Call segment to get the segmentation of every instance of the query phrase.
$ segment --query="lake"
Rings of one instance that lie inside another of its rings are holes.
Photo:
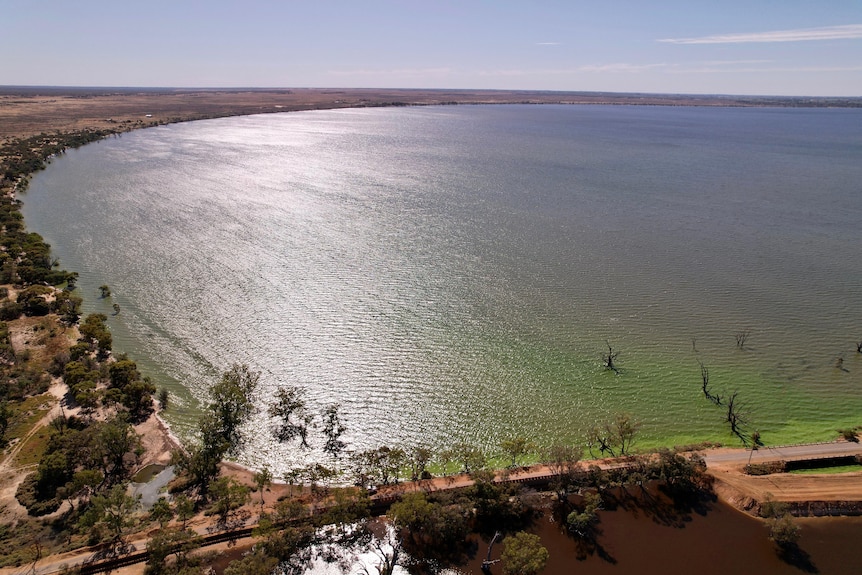
[[[701,394],[701,362],[709,369],[711,390],[724,396],[737,391],[749,423],[770,444],[831,439],[836,429],[862,424],[862,356],[855,351],[862,334],[862,110],[830,109],[508,105],[336,110],[217,119],[136,131],[67,152],[35,177],[22,199],[27,227],[45,236],[64,267],[78,272],[86,310],[108,313],[116,351],[126,351],[158,385],[170,388],[174,401],[166,416],[180,436],[190,434],[207,386],[235,361],[262,372],[259,402],[264,405],[280,385],[302,385],[314,412],[338,402],[352,448],[425,443],[441,447],[464,439],[493,451],[500,440],[518,433],[539,442],[580,441],[587,427],[618,412],[632,413],[642,424],[639,446],[669,445],[707,440],[736,444],[719,409]],[[251,425],[251,441],[240,461],[282,470],[319,455],[277,445],[264,409]],[[618,352],[618,374],[602,366],[609,345]],[[111,300],[97,298],[100,284],[112,287]]]

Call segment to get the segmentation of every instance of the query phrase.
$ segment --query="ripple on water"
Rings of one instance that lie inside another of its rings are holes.
[[[353,447],[472,440],[490,449],[509,434],[528,434],[543,443],[580,440],[586,427],[623,409],[643,421],[642,445],[682,440],[729,440],[719,412],[701,397],[699,361],[708,366],[716,393],[741,393],[753,423],[769,442],[827,438],[837,427],[857,424],[862,405],[862,361],[855,353],[858,323],[853,311],[862,308],[858,180],[862,174],[860,111],[531,107],[518,106],[317,112],[217,120],[143,130],[67,153],[35,177],[24,199],[28,227],[45,235],[66,267],[79,271],[87,311],[108,311],[114,301],[124,310],[110,320],[117,350],[128,351],[160,385],[167,385],[177,398],[169,415],[179,433],[190,434],[207,385],[234,361],[262,371],[261,405],[282,385],[304,386],[314,411],[339,402]],[[263,412],[251,425],[246,463],[272,462],[281,471],[308,456],[270,440],[271,423]],[[600,359],[609,342],[619,352],[620,375],[603,370]],[[90,297],[105,282],[115,294],[109,302]],[[745,349],[737,349],[734,335],[749,330]],[[754,135],[747,127],[754,120],[770,128]],[[845,370],[835,369],[836,357],[843,356]]]

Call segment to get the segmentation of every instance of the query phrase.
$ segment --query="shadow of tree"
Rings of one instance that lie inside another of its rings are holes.
[[[583,561],[592,556],[596,556],[608,563],[613,565],[617,564],[617,560],[611,554],[599,541],[599,537],[603,534],[602,530],[595,525],[583,536],[579,536],[569,533],[576,543],[576,560]]]
[[[778,547],[778,555],[782,560],[806,573],[819,573],[819,569],[814,564],[811,559],[810,555],[795,543]]]
[[[633,486],[623,486],[602,491],[603,508],[609,511],[622,510],[636,517],[642,513],[658,524],[683,529],[692,519],[693,513],[705,517],[712,509],[716,499],[712,493],[696,493],[677,491],[655,482]]]

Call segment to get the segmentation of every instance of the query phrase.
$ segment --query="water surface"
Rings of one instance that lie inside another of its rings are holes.
[[[862,360],[854,350],[860,331],[862,260],[862,110],[534,106],[473,106],[307,112],[202,121],[137,131],[69,152],[36,176],[23,199],[27,227],[44,235],[66,268],[76,270],[90,310],[109,311],[115,301],[123,310],[110,320],[117,350],[128,351],[159,384],[169,385],[177,399],[169,415],[179,433],[188,433],[207,385],[235,361],[262,371],[261,405],[282,385],[303,385],[314,410],[338,401],[354,448],[421,442],[443,445],[466,438],[490,449],[514,432],[541,442],[578,441],[586,427],[618,411],[632,412],[643,424],[641,445],[707,440],[731,442],[720,411],[700,395],[700,361],[709,367],[714,392],[739,392],[751,422],[769,443],[828,439],[838,427],[862,424]],[[299,455],[270,441],[266,416],[259,416],[244,461],[289,466]],[[619,352],[619,375],[603,369],[601,357],[609,342]],[[112,301],[98,300],[97,285],[111,285]],[[736,347],[735,333],[750,332],[745,349]]]

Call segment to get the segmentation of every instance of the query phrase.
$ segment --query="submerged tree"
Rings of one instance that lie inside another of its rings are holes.
[[[725,404],[726,408],[726,415],[725,420],[730,425],[731,433],[735,435],[747,446],[749,438],[744,433],[743,427],[748,421],[748,417],[743,405],[738,399],[738,392],[734,392],[727,400]]]
[[[702,386],[702,391],[705,397],[709,400],[716,405],[721,405],[721,397],[718,395],[711,392],[709,388],[709,371],[707,367],[702,363],[704,362],[699,362],[701,370]]]
[[[331,404],[323,410],[322,417],[322,424],[325,440],[323,451],[337,460],[341,454],[346,449],[347,444],[339,439],[347,431],[347,427],[342,424],[339,415],[340,406],[337,404]]]
[[[608,352],[603,355],[603,359],[604,363],[606,369],[614,371],[616,373],[620,373],[616,366],[615,361],[618,356],[620,352],[618,351],[614,351],[610,343],[606,341],[608,348]]]
[[[607,455],[614,456],[621,455],[628,455],[635,441],[637,433],[641,426],[640,422],[636,421],[631,415],[624,413],[618,413],[610,421],[592,426],[588,431],[586,439],[588,449],[593,455],[593,448],[597,448],[602,456]]]
[[[278,389],[274,403],[269,406],[269,414],[277,420],[277,426],[273,432],[276,439],[281,442],[287,442],[299,437],[301,446],[308,449],[308,430],[312,423],[312,417],[308,412],[304,396],[304,389],[297,387],[291,386]]]

